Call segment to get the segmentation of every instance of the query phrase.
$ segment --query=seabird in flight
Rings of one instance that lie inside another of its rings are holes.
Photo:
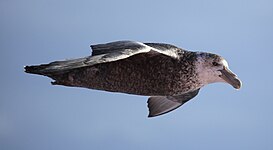
[[[152,117],[164,114],[177,108],[196,96],[201,88],[208,84],[218,82],[226,82],[238,90],[241,86],[241,82],[235,74],[229,70],[227,61],[222,57],[215,54],[204,52],[192,52],[169,44],[157,43],[144,43],[133,41],[118,41],[104,44],[91,45],[92,51],[92,55],[86,57],[75,59],[60,61],[55,61],[48,64],[44,64],[35,66],[25,66],[25,72],[47,76],[54,80],[53,85],[61,85],[75,87],[80,87],[115,92],[119,92],[139,95],[150,96],[148,100],[149,117]]]

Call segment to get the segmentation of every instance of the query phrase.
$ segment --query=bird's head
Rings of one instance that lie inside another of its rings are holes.
[[[236,74],[235,74],[229,69],[227,61],[222,57],[218,55],[210,53],[198,52],[197,53],[196,69],[199,79],[200,82],[201,80],[201,84],[205,85],[211,83],[220,82],[224,82],[229,84],[233,86],[234,88],[239,89],[242,85],[241,81],[240,80],[237,76]]]

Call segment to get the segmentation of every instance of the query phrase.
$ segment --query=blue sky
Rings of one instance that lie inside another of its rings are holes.
[[[267,0],[236,0],[224,1],[212,0],[204,1],[200,0],[180,1],[123,1],[87,0],[83,1],[23,0],[0,0],[0,55],[1,73],[0,84],[1,89],[0,100],[0,149],[7,150],[19,149],[23,150],[74,149],[130,149],[134,150],[145,149],[216,149],[231,150],[242,149],[255,150],[253,149],[273,150],[273,91],[273,58],[273,1]],[[166,115],[155,118],[147,118],[148,111],[146,105],[147,97],[77,88],[50,85],[51,80],[45,77],[27,74],[23,72],[23,65],[46,63],[51,61],[90,55],[89,45],[125,39],[146,42],[163,42],[173,44],[186,49],[197,51],[206,51],[220,54],[228,60],[230,67],[243,81],[243,88],[238,91],[226,84],[219,83],[209,85],[202,89],[197,97],[179,109]]]

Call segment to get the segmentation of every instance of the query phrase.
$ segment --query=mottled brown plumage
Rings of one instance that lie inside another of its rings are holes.
[[[105,63],[99,64],[89,67],[83,67],[68,71],[61,75],[56,75],[50,76],[56,80],[54,84],[83,87],[94,89],[103,90],[114,92],[120,92],[133,94],[151,96],[158,95],[176,95],[184,93],[193,88],[191,84],[195,82],[196,75],[195,70],[191,67],[196,58],[195,54],[190,52],[184,53],[182,59],[175,59],[158,53],[150,52],[135,55],[128,58],[116,61],[109,63]]]

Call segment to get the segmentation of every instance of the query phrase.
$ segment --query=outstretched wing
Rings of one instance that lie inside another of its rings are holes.
[[[183,54],[184,50],[168,44],[154,43],[149,43],[145,44],[140,42],[134,41],[119,41],[115,42],[107,43],[105,44],[91,45],[92,50],[92,56],[87,58],[85,62],[83,63],[87,66],[91,66],[95,64],[97,64],[115,61],[127,58],[137,54],[144,53],[153,52],[158,53],[177,59],[179,58],[181,54]]]
[[[183,54],[185,50],[170,44],[160,43],[144,43],[144,44],[159,50],[162,52],[169,53],[174,53],[176,55],[181,55]]]
[[[197,90],[180,95],[174,96],[153,96],[149,98],[147,104],[148,102],[149,113],[148,117],[153,117],[161,115],[169,112],[181,106],[188,101],[193,98],[197,95],[200,89],[197,89]]]
[[[115,41],[117,42],[112,42],[104,44],[91,45],[92,52],[92,56],[104,54],[114,53],[117,52],[117,53],[128,50],[132,50],[136,51],[141,50],[146,48],[146,45],[143,44],[139,42],[131,41]]]
[[[175,46],[169,44],[157,43],[143,43],[135,41],[115,41],[117,42],[113,42],[104,44],[91,45],[92,51],[92,56],[108,54],[115,54],[115,56],[118,56],[125,55],[129,57],[136,54],[150,52],[148,51],[153,51],[169,56],[174,58],[178,58],[178,57],[184,50]]]
[[[92,50],[92,56],[84,57],[85,58],[74,59],[62,61],[58,61],[52,62],[48,64],[44,64],[36,66],[28,66],[25,68],[27,73],[41,74],[45,74],[65,71],[78,68],[90,66],[97,64],[110,62],[128,58],[134,55],[142,53],[147,53],[151,51],[157,53],[163,54],[173,58],[179,58],[179,56],[183,50],[171,45],[167,44],[153,43],[149,43],[145,44],[140,42],[132,41],[116,41],[118,42],[114,42],[103,44],[91,45]]]

